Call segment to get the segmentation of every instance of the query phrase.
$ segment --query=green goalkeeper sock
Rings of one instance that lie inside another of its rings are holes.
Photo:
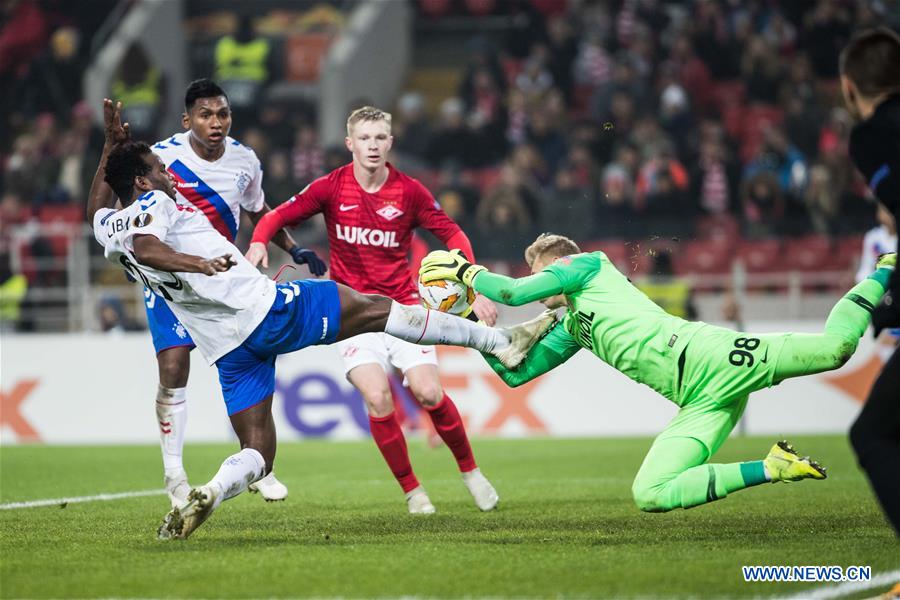
[[[670,438],[655,441],[634,482],[633,491],[635,502],[642,511],[663,512],[678,508],[689,508],[722,499],[730,493],[764,483],[768,481],[762,461],[721,464],[698,464],[706,455],[706,448],[693,438]]]

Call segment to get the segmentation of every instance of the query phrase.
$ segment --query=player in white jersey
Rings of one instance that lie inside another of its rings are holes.
[[[869,230],[864,236],[862,252],[856,277],[857,283],[865,278],[864,269],[870,268],[869,273],[873,272],[875,264],[881,255],[894,251],[897,247],[897,230],[893,215],[883,204],[877,203],[876,218],[879,225]],[[880,335],[877,351],[882,360],[885,364],[900,343],[900,329],[889,329]]]
[[[242,208],[254,224],[268,211],[262,188],[262,167],[253,150],[228,136],[231,125],[231,115],[227,96],[218,85],[206,78],[191,82],[186,91],[183,124],[185,130],[153,145],[153,151],[162,159],[175,181],[178,201],[203,214],[221,235],[233,242],[237,234]],[[159,378],[156,405],[165,473],[165,485],[173,506],[182,503],[190,489],[182,460],[186,418],[186,389],[190,364],[190,351],[194,346],[191,328],[180,322],[165,301],[145,287],[146,314],[158,362]],[[311,272],[318,276],[324,274],[326,266],[312,251],[299,248],[287,232],[282,229],[273,241],[291,254],[295,262],[308,264]],[[272,473],[252,487],[250,491],[259,491],[266,500],[284,500],[288,490]]]
[[[270,472],[275,458],[276,440],[271,408],[275,381],[275,356],[316,344],[327,344],[367,332],[384,332],[404,340],[425,344],[449,344],[470,347],[495,355],[511,369],[521,362],[534,342],[556,321],[547,315],[508,330],[485,327],[457,317],[402,304],[382,296],[362,294],[329,280],[302,280],[278,285],[250,265],[233,244],[223,237],[196,209],[175,203],[174,181],[162,162],[146,144],[127,140],[114,117],[107,119],[107,140],[88,200],[87,214],[107,259],[124,267],[130,274],[168,302],[191,332],[202,355],[217,367],[227,410],[242,450],[226,459],[209,483],[191,490],[185,503],[170,510],[158,531],[160,539],[187,538],[222,501],[237,495]],[[103,181],[115,191],[125,208],[117,211]],[[106,112],[114,112],[108,102]]]

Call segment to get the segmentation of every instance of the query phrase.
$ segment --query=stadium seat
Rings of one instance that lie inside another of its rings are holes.
[[[792,239],[788,239],[785,244],[783,263],[787,270],[806,271],[817,271],[840,270],[833,262],[832,241],[828,237],[821,235],[814,235]]]
[[[864,234],[843,236],[837,239],[831,256],[835,270],[839,270],[844,269],[854,271],[859,268],[859,262],[862,253]]]
[[[41,223],[57,223],[80,224],[85,220],[83,206],[77,205],[47,205],[39,208],[37,213],[38,219]]]
[[[741,258],[747,271],[751,273],[769,273],[783,270],[783,265],[781,260],[782,244],[781,240],[770,239],[766,240],[750,241],[747,240],[739,242],[737,256]]]
[[[584,252],[591,252],[600,251],[604,252],[613,264],[624,273],[626,270],[630,271],[631,267],[628,261],[628,248],[623,240],[619,239],[607,239],[605,240],[596,240],[586,242],[580,245]]]
[[[675,272],[680,275],[689,274],[711,275],[716,274],[727,274],[731,269],[734,246],[734,239],[715,238],[717,239],[707,239],[693,240],[685,243],[679,252],[673,255]]]
[[[697,218],[695,222],[695,229],[697,238],[701,239],[718,240],[727,240],[730,244],[734,244],[736,240],[740,239],[740,228],[738,220],[732,214],[724,214],[720,215],[711,215]]]

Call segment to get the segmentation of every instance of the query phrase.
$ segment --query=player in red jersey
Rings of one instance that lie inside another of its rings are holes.
[[[266,246],[279,229],[297,224],[317,213],[324,213],[331,251],[331,275],[334,280],[361,292],[382,294],[402,303],[418,304],[418,288],[411,275],[407,257],[415,227],[422,227],[432,232],[451,249],[459,249],[468,257],[474,256],[468,237],[441,209],[429,191],[420,182],[404,174],[386,161],[392,143],[390,114],[368,106],[353,112],[347,122],[346,146],[353,156],[352,162],[313,182],[297,195],[262,218],[257,225],[246,257],[253,265],[269,266]],[[386,372],[391,364],[401,370],[415,398],[427,410],[436,430],[455,456],[464,481],[480,510],[493,510],[500,497],[478,468],[460,415],[439,382],[434,348],[418,346],[381,333],[362,334],[338,343],[348,380],[361,392],[369,412],[371,435],[406,495],[409,513],[432,514],[435,509],[411,467],[406,441],[395,413]],[[473,307],[476,315],[491,326],[496,320],[496,310],[487,298],[479,297]]]

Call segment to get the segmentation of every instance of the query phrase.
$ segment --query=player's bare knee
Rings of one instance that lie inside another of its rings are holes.
[[[186,386],[189,372],[189,353],[185,350],[179,348],[167,350],[159,353],[157,357],[160,385],[169,388],[180,388]]]
[[[373,417],[379,418],[387,416],[394,410],[392,394],[389,389],[369,388],[370,389],[360,390],[365,402],[368,413]]]
[[[417,401],[422,405],[429,408],[436,406],[443,399],[443,389],[438,381],[430,381],[426,382],[420,382],[413,386],[411,386],[411,390]]]

